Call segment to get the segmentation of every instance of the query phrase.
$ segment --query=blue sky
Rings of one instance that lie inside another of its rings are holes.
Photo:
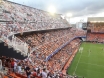
[[[72,13],[73,17],[71,17],[70,21],[73,22],[75,22],[75,18],[77,22],[78,18],[80,20],[78,21],[83,20],[85,21],[88,16],[104,16],[103,11],[104,13],[104,0],[8,0],[11,1],[22,4],[36,8],[41,9],[47,11],[48,7],[51,5],[52,5],[56,8],[56,12],[60,14],[63,14],[64,15],[69,12]]]

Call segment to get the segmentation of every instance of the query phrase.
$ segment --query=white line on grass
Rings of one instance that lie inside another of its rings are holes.
[[[75,73],[78,66],[79,62],[81,58],[82,52],[81,53],[81,54],[77,63],[74,73]]]
[[[103,65],[92,64],[90,63],[80,62],[80,63],[92,65],[104,67]]]
[[[82,55],[82,51],[81,49],[81,54],[77,63],[74,73],[74,75],[76,71],[80,60]],[[85,45],[84,43],[83,48]]]

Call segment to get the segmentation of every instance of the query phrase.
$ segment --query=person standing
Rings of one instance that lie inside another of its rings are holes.
[[[14,61],[14,71],[16,74],[17,70],[17,63],[18,62]]]
[[[12,71],[14,72],[14,59],[12,59],[11,64]]]
[[[47,78],[47,73],[45,68],[44,68],[41,74],[42,74],[42,78]]]
[[[20,63],[18,63],[17,70],[18,73],[21,73],[22,71],[22,67]]]
[[[30,78],[31,74],[30,68],[28,64],[25,69],[27,77],[28,78]]]

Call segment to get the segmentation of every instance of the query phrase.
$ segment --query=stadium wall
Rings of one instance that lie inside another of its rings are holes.
[[[67,45],[73,40],[77,38],[86,38],[86,36],[78,36],[76,37],[75,37],[68,41],[57,49],[51,54],[46,58],[46,61],[50,60],[52,56],[53,56],[57,53],[63,48]]]

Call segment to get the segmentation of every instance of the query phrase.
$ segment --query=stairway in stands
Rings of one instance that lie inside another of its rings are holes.
[[[5,56],[18,59],[22,60],[26,58],[28,57],[26,56],[25,56],[19,51],[12,47],[7,45],[5,42],[1,41],[0,42],[0,54],[1,56]]]

